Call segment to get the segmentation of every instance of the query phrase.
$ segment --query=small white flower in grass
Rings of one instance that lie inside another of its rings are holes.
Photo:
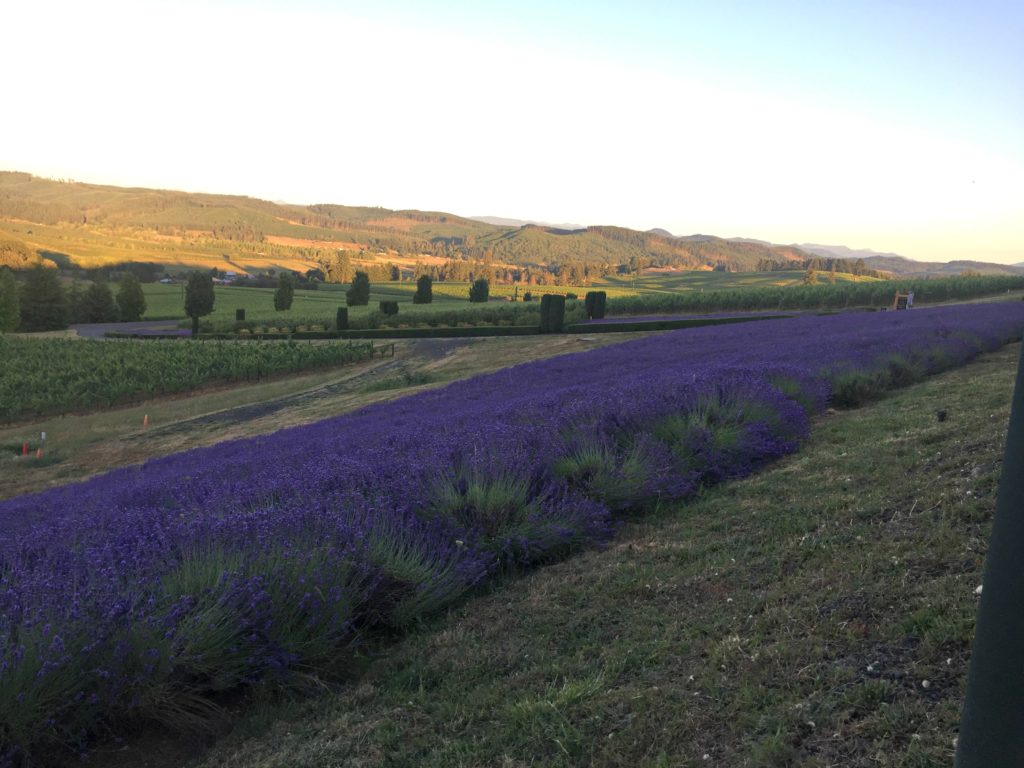
[[[983,585],[978,585],[974,592],[977,595],[981,595],[983,590]]]
[[[706,753],[704,753],[702,757],[702,759],[706,761],[711,759],[710,754]]]
[[[922,680],[921,685],[922,688],[926,689],[930,688],[931,684],[930,680],[924,679],[926,680]]]

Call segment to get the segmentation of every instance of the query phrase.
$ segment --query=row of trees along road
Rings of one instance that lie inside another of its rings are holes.
[[[147,307],[139,279],[133,273],[126,273],[120,281],[116,296],[107,283],[100,281],[92,282],[84,289],[76,282],[66,289],[59,280],[56,270],[37,266],[28,271],[20,285],[11,269],[0,269],[0,331],[43,331],[64,329],[71,323],[95,323],[140,320]]]

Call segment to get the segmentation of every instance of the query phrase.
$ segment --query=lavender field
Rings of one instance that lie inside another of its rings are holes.
[[[830,404],[851,406],[1019,338],[1024,330],[1024,301],[900,312],[808,317],[681,330],[587,352],[525,364],[299,428],[166,457],[80,483],[0,503],[0,762],[16,762],[31,750],[84,748],[91,735],[151,720],[186,728],[209,717],[216,694],[258,681],[285,682],[295,673],[336,670],[343,653],[374,627],[399,628],[451,603],[494,574],[555,559],[613,536],[617,520],[660,504],[685,500],[706,484],[742,476],[797,448],[810,430],[810,418]]]

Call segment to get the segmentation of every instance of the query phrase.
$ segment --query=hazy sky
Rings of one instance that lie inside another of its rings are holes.
[[[1024,2],[1015,1],[701,2],[332,2],[328,0],[204,0],[199,2],[10,0],[3,7],[4,43],[0,49],[5,109],[0,125],[0,168],[91,182],[245,194],[275,200],[427,209],[481,215],[761,238],[778,242],[820,242],[893,251],[919,259],[1024,262]]]

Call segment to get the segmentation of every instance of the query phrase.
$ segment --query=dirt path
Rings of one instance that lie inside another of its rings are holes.
[[[133,435],[122,439],[130,440],[204,431],[210,427],[233,425],[261,419],[284,410],[301,408],[342,395],[365,389],[384,380],[423,368],[425,364],[443,359],[453,354],[455,349],[473,344],[474,339],[422,339],[396,343],[395,356],[341,375],[339,379],[307,390],[255,403],[229,408],[183,420],[150,431],[145,435]]]

